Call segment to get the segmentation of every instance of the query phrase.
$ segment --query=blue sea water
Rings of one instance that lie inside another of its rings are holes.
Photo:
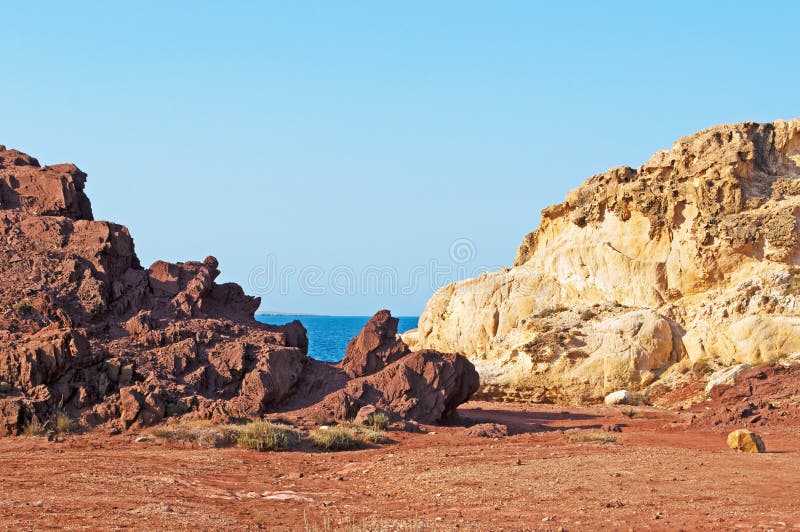
[[[339,362],[344,356],[345,350],[351,338],[357,335],[371,316],[328,316],[306,315],[267,314],[255,315],[258,321],[271,324],[280,325],[296,320],[301,321],[307,330],[307,334],[309,341],[309,356],[318,360],[332,362]],[[399,317],[398,334],[418,327],[418,317]]]

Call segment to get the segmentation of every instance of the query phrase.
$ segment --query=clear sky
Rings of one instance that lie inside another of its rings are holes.
[[[0,42],[2,52],[0,142],[38,157],[43,164],[73,162],[89,174],[88,188],[96,217],[128,225],[144,266],[156,260],[201,260],[211,253],[220,260],[221,281],[237,281],[250,293],[261,295],[263,310],[365,315],[385,306],[398,314],[418,314],[435,288],[479,269],[510,265],[521,238],[537,226],[541,208],[559,201],[589,175],[620,164],[637,166],[681,136],[715,124],[747,120],[766,121],[800,115],[797,23],[800,13],[797,2],[628,2],[440,1],[339,1],[307,2],[13,2],[5,7]]]

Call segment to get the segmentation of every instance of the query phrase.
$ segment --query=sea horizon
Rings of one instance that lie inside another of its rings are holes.
[[[297,319],[306,327],[309,342],[308,357],[327,362],[340,362],[344,357],[346,348],[350,340],[360,332],[371,316],[367,315],[357,316],[345,316],[289,313],[279,314],[257,313],[255,317],[257,321],[277,325],[282,325]],[[418,327],[418,316],[394,316],[399,319],[398,328],[398,334]]]
[[[254,316],[298,316],[321,317],[340,317],[344,318],[349,317],[355,317],[359,318],[364,317],[370,318],[373,314],[337,314],[315,313],[272,311],[257,311]],[[401,318],[418,318],[419,315],[410,314],[398,315],[393,315],[394,317]]]

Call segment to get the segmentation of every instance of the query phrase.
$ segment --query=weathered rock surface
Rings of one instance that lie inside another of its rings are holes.
[[[89,426],[111,421],[127,428],[151,425],[171,414],[220,419],[258,415],[290,394],[302,371],[307,345],[304,328],[298,322],[281,327],[260,324],[252,318],[260,300],[245,295],[239,285],[214,283],[219,273],[217,260],[210,256],[202,262],[168,263],[159,260],[148,269],[141,268],[132,239],[125,226],[94,220],[89,199],[84,193],[86,175],[73,165],[40,166],[37,160],[18,151],[0,147],[0,276],[4,285],[0,293],[0,380],[7,383],[0,395],[0,434],[15,433],[35,417],[44,421],[59,407]]]
[[[508,436],[508,427],[505,425],[494,423],[480,423],[467,428],[464,431],[465,435],[471,437],[499,438]]]
[[[730,382],[717,384],[708,392],[709,400],[692,407],[693,424],[713,429],[728,429],[732,427],[769,425],[779,427],[786,426],[790,427],[800,425],[800,363],[788,360],[743,371]]]
[[[0,146],[0,329],[0,435],[17,433],[33,420],[47,421],[60,409],[87,428],[105,424],[112,431],[150,426],[174,416],[218,422],[257,417],[282,405],[298,410],[322,402],[340,418],[352,418],[362,406],[373,405],[400,419],[435,422],[450,414],[478,388],[478,377],[472,364],[462,356],[428,351],[413,353],[397,335],[398,320],[387,311],[379,311],[351,343],[341,366],[308,360],[306,330],[299,321],[282,326],[265,325],[253,319],[260,300],[246,295],[238,284],[214,282],[220,273],[218,259],[172,263],[158,260],[145,270],[135,253],[133,240],[125,226],[94,220],[89,199],[83,192],[87,176],[73,165],[41,167],[34,158]]]
[[[800,119],[763,124],[746,123],[714,127],[678,140],[669,151],[660,151],[638,169],[618,167],[592,177],[567,195],[565,203],[545,208],[539,228],[524,238],[512,267],[448,285],[433,295],[420,319],[418,329],[403,336],[412,349],[428,348],[466,354],[481,374],[481,396],[539,401],[579,402],[599,400],[620,387],[635,392],[662,384],[664,373],[682,359],[722,366],[765,363],[800,352],[800,233],[796,224],[800,213]]]
[[[380,370],[410,352],[407,346],[397,335],[399,319],[392,317],[389,310],[380,310],[372,317],[358,335],[349,342],[344,358],[341,364],[346,373],[353,378],[368,375]]]
[[[437,423],[453,414],[458,406],[467,401],[479,386],[478,375],[473,365],[463,356],[429,350],[410,353],[376,373],[350,381],[344,388],[329,395],[316,407],[326,415],[337,420],[353,419],[362,407],[372,405],[385,412],[391,417],[417,421],[423,423]]]
[[[374,405],[365,405],[359,409],[354,418],[353,423],[360,425],[369,425],[373,417],[380,412]]]

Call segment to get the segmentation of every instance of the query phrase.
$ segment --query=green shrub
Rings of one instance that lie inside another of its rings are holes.
[[[337,451],[358,449],[363,447],[363,441],[354,436],[352,432],[346,429],[338,427],[334,427],[329,429],[319,429],[314,431],[310,434],[310,438],[314,446],[324,451]]]
[[[383,431],[378,430],[369,428],[362,432],[363,436],[365,440],[371,443],[380,444],[384,444],[389,442],[388,438]]]
[[[291,427],[258,420],[257,420],[238,428],[238,435],[236,440],[239,446],[245,449],[253,450],[261,452],[272,451],[287,451],[297,446],[300,440],[299,433]]]
[[[77,429],[77,425],[73,419],[68,416],[64,411],[58,410],[52,420],[52,429],[55,433],[60,435],[72,433]]]
[[[388,426],[389,419],[387,415],[383,413],[373,413],[368,419],[367,425],[376,431],[385,431]]]

